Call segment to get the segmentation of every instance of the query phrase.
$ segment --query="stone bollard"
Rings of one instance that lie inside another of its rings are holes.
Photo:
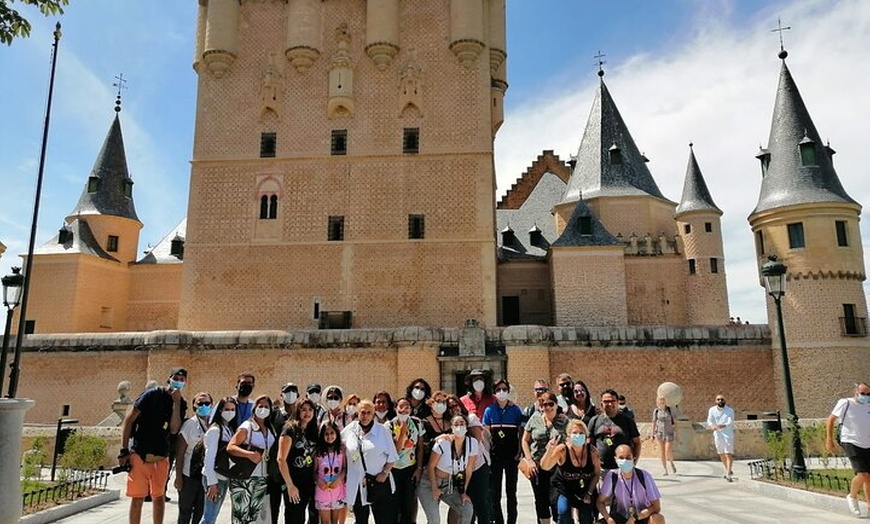
[[[29,399],[3,398],[0,401],[0,486],[4,486],[0,493],[0,524],[14,524],[18,523],[22,513],[22,499],[20,478],[22,433],[25,414],[36,402]]]

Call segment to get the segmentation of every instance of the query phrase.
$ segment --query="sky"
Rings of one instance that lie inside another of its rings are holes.
[[[577,152],[598,81],[595,54],[605,53],[605,81],[664,196],[679,201],[691,142],[715,202],[721,209],[731,314],[753,322],[766,322],[764,293],[757,280],[752,233],[746,219],[756,203],[761,180],[756,150],[767,143],[780,65],[777,20],[781,18],[790,68],[820,134],[836,149],[835,166],[847,193],[864,205],[870,202],[870,148],[866,146],[870,128],[870,3],[865,0],[624,0],[605,2],[574,0],[508,0],[508,88],[505,122],[496,139],[495,156],[499,199],[543,150],[554,150],[564,161]],[[57,20],[63,24],[38,225],[37,246],[51,238],[78,200],[113,117],[116,75],[126,78],[121,119],[137,212],[145,226],[140,236],[140,253],[158,241],[186,215],[197,79],[191,69],[197,0],[71,0],[64,16],[46,19],[27,6],[18,6],[34,23],[31,37],[0,48],[0,100],[4,101],[0,130],[0,240],[9,248],[0,260],[0,273],[5,275],[27,249],[48,88],[53,27]],[[862,234],[867,259],[870,231],[866,225]]]

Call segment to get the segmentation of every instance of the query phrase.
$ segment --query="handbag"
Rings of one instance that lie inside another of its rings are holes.
[[[392,494],[392,488],[388,478],[382,483],[377,481],[377,475],[368,474],[361,440],[358,434],[357,437],[363,469],[368,502],[374,504],[389,501]]]
[[[239,457],[231,455],[226,449],[227,444],[221,441],[218,447],[214,471],[232,480],[244,480],[249,478],[258,465],[245,457]],[[248,441],[238,446],[244,450],[263,454],[264,449],[254,446],[250,443],[251,433],[249,430]]]

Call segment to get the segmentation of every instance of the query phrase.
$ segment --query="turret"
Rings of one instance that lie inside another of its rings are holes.
[[[506,78],[506,0],[490,0],[488,14],[490,71],[491,77],[491,90],[492,132],[494,137],[504,121],[504,99],[508,85]]]
[[[289,0],[287,8],[287,19],[285,57],[299,73],[306,73],[321,54],[321,27],[322,11],[322,0]]]
[[[687,276],[686,293],[687,315],[688,323],[694,325],[721,325],[727,322],[729,314],[721,221],[722,212],[713,201],[695,156],[692,143],[691,145],[682,196],[674,217],[677,223],[679,237],[682,241]],[[702,301],[697,298],[704,297]]]
[[[450,0],[451,32],[450,49],[464,67],[471,68],[474,64],[486,45],[484,41],[484,15],[483,0]]]
[[[236,0],[209,0],[207,8],[206,27],[202,59],[208,70],[216,77],[221,77],[227,72],[235,61],[237,55],[238,39],[238,30],[240,15],[240,2]]]
[[[758,268],[774,253],[787,267],[787,289],[782,301],[784,324],[794,381],[797,409],[801,416],[822,416],[829,408],[829,400],[841,392],[846,385],[870,372],[869,344],[866,335],[867,304],[863,285],[865,271],[859,226],[861,206],[846,193],[834,168],[832,158],[834,150],[822,142],[785,60],[787,53],[783,50],[779,80],[768,145],[760,154],[762,180],[758,203],[748,219],[755,237]],[[768,297],[768,318],[776,340],[778,327],[772,299]]]
[[[366,21],[367,27],[365,51],[379,69],[384,70],[392,63],[399,50],[399,0],[367,0],[367,16]]]

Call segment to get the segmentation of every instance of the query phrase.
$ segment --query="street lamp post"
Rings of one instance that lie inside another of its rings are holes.
[[[776,255],[770,255],[767,262],[762,266],[761,271],[767,292],[774,300],[777,316],[777,324],[783,371],[783,377],[785,388],[788,413],[787,416],[791,423],[793,452],[792,475],[797,478],[804,478],[806,474],[806,466],[801,442],[799,420],[796,411],[790,372],[790,368],[783,321],[781,299],[785,294],[787,266],[779,262]]]
[[[3,303],[7,310],[6,320],[2,346],[2,353],[0,353],[0,392],[2,392],[7,369],[7,355],[13,318],[13,312],[20,302],[22,286],[24,278],[20,273],[20,268],[12,267],[12,274],[2,277]]]

